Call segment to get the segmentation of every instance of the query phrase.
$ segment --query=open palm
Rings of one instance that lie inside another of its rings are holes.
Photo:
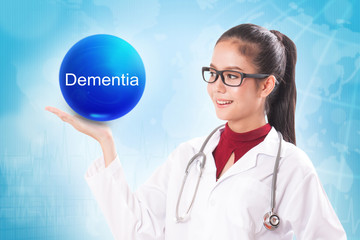
[[[68,123],[73,126],[76,130],[89,136],[100,142],[102,139],[107,137],[111,134],[111,130],[106,124],[85,119],[76,115],[71,115],[61,110],[54,107],[48,106],[44,109],[46,110],[53,113],[59,117],[63,121]]]

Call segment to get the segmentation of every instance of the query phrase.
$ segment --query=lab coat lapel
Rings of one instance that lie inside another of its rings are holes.
[[[257,163],[257,158],[259,145],[258,145],[251,149],[244,155],[232,166],[219,178],[218,183],[231,176],[237,174],[239,174],[255,167]]]
[[[206,155],[207,160],[205,165],[204,172],[208,174],[213,174],[214,176],[214,183],[216,180],[216,167],[214,158],[212,153],[213,153],[219,142],[221,133],[224,131],[225,127],[226,126],[224,126],[217,131],[209,141],[207,145],[204,150],[204,152]]]

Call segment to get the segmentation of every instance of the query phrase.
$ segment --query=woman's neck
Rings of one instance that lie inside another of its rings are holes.
[[[239,121],[230,120],[228,121],[228,125],[230,129],[234,132],[241,133],[248,132],[263,126],[266,124],[265,118],[263,118],[256,121],[249,121],[237,120]]]

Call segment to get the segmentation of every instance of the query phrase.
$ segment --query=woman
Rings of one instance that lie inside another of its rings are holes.
[[[320,183],[314,167],[305,153],[296,147],[294,120],[296,99],[295,73],[296,55],[296,47],[290,39],[279,32],[251,24],[242,24],[228,30],[220,37],[215,46],[210,66],[202,68],[204,81],[208,82],[207,89],[216,110],[217,117],[227,121],[225,125],[216,130],[209,140],[204,149],[207,160],[198,187],[199,165],[196,160],[192,166],[182,190],[184,172],[190,159],[200,150],[205,138],[196,138],[182,144],[173,151],[166,162],[156,170],[149,180],[134,193],[128,188],[110,129],[104,126],[88,122],[49,106],[47,110],[51,111],[80,131],[96,139],[102,147],[103,155],[92,164],[86,174],[86,179],[105,216],[116,239],[286,239],[315,239],[346,239],[346,235]],[[279,160],[274,205],[270,207],[274,165],[279,154]],[[275,212],[280,219],[270,218]],[[263,215],[271,210],[270,215]]]

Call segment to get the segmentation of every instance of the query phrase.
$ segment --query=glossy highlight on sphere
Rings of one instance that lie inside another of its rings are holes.
[[[111,35],[99,34],[87,37],[76,43],[66,54],[61,65],[59,76],[60,87],[65,100],[74,111],[85,118],[97,121],[107,121],[119,118],[130,112],[137,104],[141,98],[145,87],[145,70],[144,65],[140,56],[137,52],[129,43],[122,39]]]

